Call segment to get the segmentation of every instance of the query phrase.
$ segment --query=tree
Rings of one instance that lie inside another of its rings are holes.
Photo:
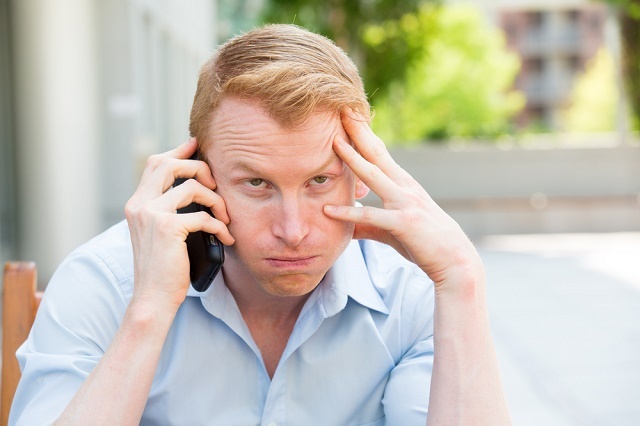
[[[439,0],[268,0],[262,18],[264,22],[294,23],[331,38],[353,58],[360,69],[368,93],[384,93],[392,83],[403,79],[407,68],[422,51],[422,47],[410,43],[411,40],[405,37],[387,37],[385,43],[377,45],[373,48],[363,42],[363,34],[369,26],[397,20],[408,13],[417,11],[421,4],[438,4]]]
[[[616,87],[614,62],[610,52],[602,48],[589,63],[584,73],[575,80],[571,95],[571,103],[564,118],[564,126],[567,131],[576,132],[594,132],[613,131],[615,126],[615,118],[618,95]]]
[[[620,32],[621,40],[621,64],[623,77],[628,95],[628,98],[635,128],[640,130],[640,0],[605,0],[609,3],[618,7],[619,13]]]
[[[358,65],[376,115],[374,126],[386,140],[409,140],[442,139],[457,136],[494,136],[505,132],[509,127],[508,118],[524,105],[524,97],[508,91],[520,65],[516,55],[508,53],[501,33],[484,21],[480,14],[471,7],[457,6],[441,6],[439,1],[401,0],[371,0],[365,1],[333,0],[270,0],[262,19],[269,22],[293,22],[332,38],[353,57]]]
[[[487,23],[476,9],[466,6],[450,6],[439,8],[423,5],[417,13],[406,15],[393,25],[387,23],[367,28],[365,39],[369,45],[374,46],[400,34],[410,39],[406,43],[425,46],[425,50],[416,55],[417,60],[408,67],[405,80],[392,83],[387,93],[373,98],[376,117],[373,123],[375,131],[386,141],[415,141],[428,139],[439,140],[455,137],[494,137],[509,130],[509,120],[524,104],[524,95],[509,90],[519,69],[519,61],[516,55],[507,51],[502,33]],[[414,31],[402,30],[412,26]]]

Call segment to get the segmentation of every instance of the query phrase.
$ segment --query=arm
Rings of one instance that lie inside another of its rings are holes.
[[[213,192],[215,183],[206,164],[198,161],[185,161],[196,149],[195,139],[172,151],[150,158],[138,188],[127,204],[125,211],[130,230],[134,261],[134,291],[120,327],[105,354],[78,391],[58,420],[56,424],[96,424],[102,422],[113,424],[138,424],[145,406],[164,342],[177,310],[185,298],[189,285],[189,265],[185,241],[188,233],[201,230],[218,235],[223,243],[232,244],[233,240],[224,224],[229,221],[223,200]],[[176,210],[194,201],[212,208],[218,220],[204,213],[176,215]],[[172,189],[176,177],[196,177],[191,182]]]
[[[123,319],[122,323],[109,348],[85,381],[55,424],[86,424],[100,422],[119,424],[138,424],[143,412],[164,341],[175,312],[168,309],[164,312],[151,306],[132,300]]]
[[[354,146],[337,137],[334,143],[334,149],[361,181],[372,189],[382,200],[383,208],[340,206],[325,206],[325,213],[332,218],[355,222],[354,238],[373,239],[393,246],[397,251],[420,267],[433,281],[435,286],[434,361],[429,407],[428,424],[509,424],[510,421],[490,332],[485,297],[485,277],[483,265],[475,248],[455,221],[439,208],[422,187],[392,159],[381,140],[376,137],[365,120],[348,111],[342,111],[343,124]]]

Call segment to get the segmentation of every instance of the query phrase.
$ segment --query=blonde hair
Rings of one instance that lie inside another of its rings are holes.
[[[200,150],[210,143],[210,125],[213,113],[224,98],[232,96],[258,102],[268,115],[283,127],[294,128],[304,122],[310,115],[319,110],[336,112],[345,107],[350,107],[368,120],[370,116],[370,107],[357,68],[351,59],[329,39],[294,25],[271,24],[233,38],[219,48],[215,55],[204,64],[201,70],[191,112],[189,129],[191,136],[197,138]]]

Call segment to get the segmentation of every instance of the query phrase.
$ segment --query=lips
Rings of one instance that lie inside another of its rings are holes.
[[[276,267],[285,268],[296,268],[307,267],[311,265],[318,256],[307,256],[305,257],[287,257],[267,258],[266,261],[271,265]]]

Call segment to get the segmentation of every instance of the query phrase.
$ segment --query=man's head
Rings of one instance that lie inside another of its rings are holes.
[[[351,205],[369,191],[333,150],[334,139],[349,139],[342,125],[340,111],[346,106],[368,118],[369,107],[355,64],[338,48],[325,38],[291,25],[273,25],[256,30],[232,40],[223,46],[213,59],[205,64],[201,73],[191,117],[191,134],[197,138],[201,155],[207,161],[217,184],[216,191],[224,201],[230,220],[228,227],[236,242],[227,249],[223,272],[227,285],[238,299],[240,292],[247,292],[249,298],[281,296],[304,296],[312,291],[352,239],[355,224],[331,219],[323,213],[323,205]]]
[[[370,115],[370,109],[360,76],[356,67],[349,57],[329,39],[293,25],[276,24],[262,27],[232,39],[218,49],[217,53],[202,66],[190,119],[190,134],[198,140],[200,152],[204,152],[211,141],[211,115],[219,106],[223,98],[230,97],[241,98],[257,102],[269,116],[285,128],[293,128],[301,124],[313,113],[318,111],[337,112],[344,107],[349,107],[367,119]]]

